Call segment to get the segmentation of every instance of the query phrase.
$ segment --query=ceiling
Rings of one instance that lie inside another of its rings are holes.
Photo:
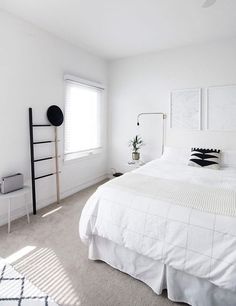
[[[202,4],[205,0],[0,0],[0,8],[20,17],[65,40],[91,52],[108,59],[113,59],[182,46],[228,38],[236,37],[236,0],[217,0],[215,4],[208,8],[202,8]]]

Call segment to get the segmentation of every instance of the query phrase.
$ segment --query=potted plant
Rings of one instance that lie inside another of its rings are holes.
[[[129,145],[130,146],[132,147],[132,159],[134,160],[138,160],[140,159],[140,155],[139,151],[140,149],[143,145],[143,141],[141,137],[137,135],[132,139],[130,140]]]

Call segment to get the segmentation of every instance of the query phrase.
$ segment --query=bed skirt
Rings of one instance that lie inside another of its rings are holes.
[[[128,249],[118,245],[111,241],[94,235],[89,246],[89,259],[94,260],[100,260],[105,262],[111,266],[147,284],[156,294],[160,295],[164,289],[167,289],[167,294],[169,299],[176,302],[183,302],[193,306],[229,306],[236,305],[236,293],[218,287],[206,280],[198,278],[172,268],[166,265],[161,262],[136,253]]]

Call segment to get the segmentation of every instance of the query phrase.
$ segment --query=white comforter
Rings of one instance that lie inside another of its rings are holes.
[[[140,176],[136,188],[124,184],[129,174],[100,186],[84,207],[80,221],[80,237],[88,245],[94,234],[103,237],[140,254],[147,256],[155,260],[159,260],[172,267],[198,277],[206,279],[218,286],[236,292],[236,218],[222,211],[212,211],[196,208],[198,203],[185,205],[163,198],[158,197],[158,189],[155,196],[145,193],[143,186],[139,185],[142,180],[141,176],[149,177],[150,185],[154,185],[150,177],[163,179],[173,183],[173,189],[176,183],[187,187],[192,185],[211,189],[212,191],[227,190],[231,193],[236,190],[236,170],[232,168],[224,168],[220,170],[214,170],[190,167],[161,160],[156,160],[134,171],[135,177]]]

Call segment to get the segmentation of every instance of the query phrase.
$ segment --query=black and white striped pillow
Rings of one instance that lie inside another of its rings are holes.
[[[220,150],[211,149],[193,148],[191,150],[191,156],[188,165],[190,166],[199,167],[203,167],[213,169],[219,169],[219,164]]]

